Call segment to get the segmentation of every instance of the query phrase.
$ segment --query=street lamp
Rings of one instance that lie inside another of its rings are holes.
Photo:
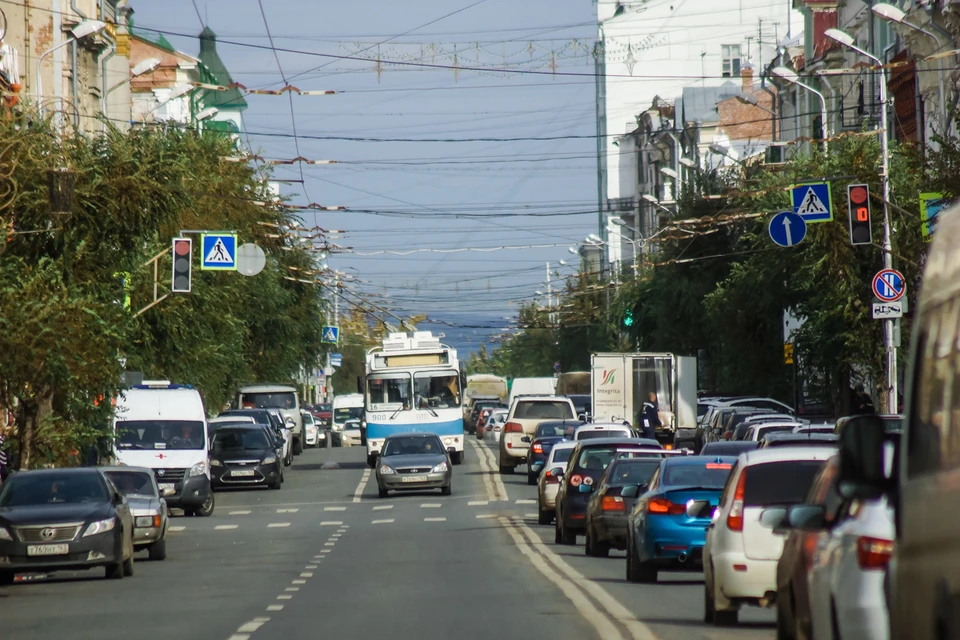
[[[203,121],[211,118],[217,115],[219,111],[217,107],[208,107],[197,113],[195,117],[196,121]]]
[[[689,158],[684,157],[680,157],[679,160],[680,164],[690,169],[699,169],[698,164],[693,160]]]
[[[149,58],[142,61],[133,67],[131,69],[129,77],[118,83],[109,89],[108,90],[108,95],[116,89],[132,81],[132,79],[153,71],[159,67],[162,62],[156,58]]]
[[[881,179],[883,198],[883,265],[885,269],[892,269],[892,233],[888,203],[890,198],[888,132],[887,97],[887,72],[884,64],[879,58],[856,46],[854,39],[848,34],[838,29],[828,29],[824,32],[825,36],[845,47],[860,54],[876,63],[881,71],[881,81],[879,91],[879,98],[881,109],[880,135],[881,147]],[[894,321],[888,318],[884,323],[885,327],[884,336],[887,358],[887,374],[888,412],[895,412],[898,406],[897,397],[897,365],[896,356],[897,350],[894,344]]]
[[[658,201],[653,195],[644,193],[646,194],[642,194],[642,198],[643,200],[652,204],[665,212],[669,214],[675,213],[670,209],[665,206]]]
[[[872,12],[882,19],[902,25],[908,28],[931,37],[937,42],[938,50],[944,48],[947,43],[942,40],[940,36],[924,28],[906,21],[906,14],[900,9],[892,5],[884,3],[878,3],[871,7]],[[945,101],[943,69],[937,64],[939,103],[942,121],[944,128],[944,135],[949,129],[951,124],[947,116]]]
[[[624,228],[638,236],[638,239],[626,238],[621,237],[631,243],[633,252],[633,267],[635,279],[638,271],[638,266],[637,262],[638,258],[638,245],[645,242],[642,232],[635,228],[628,225],[620,218],[613,218],[611,221],[616,225]]]
[[[809,85],[800,81],[799,76],[793,71],[785,67],[776,67],[771,70],[773,74],[790,83],[805,89],[810,92],[818,96],[821,104],[821,119],[823,140],[822,144],[825,154],[828,149],[827,137],[828,133],[827,113],[826,100],[824,95]]]
[[[98,33],[106,28],[106,23],[98,20],[87,20],[80,23],[71,29],[71,37],[66,39],[65,41],[47,50],[40,55],[38,59],[36,68],[37,92],[38,99],[41,103],[41,111],[43,95],[41,72],[43,59],[48,55],[59,49],[64,47],[73,42],[78,41],[88,36]]]

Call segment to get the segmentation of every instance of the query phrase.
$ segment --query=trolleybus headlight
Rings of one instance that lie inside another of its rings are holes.
[[[446,445],[450,445],[454,442],[452,438],[445,438],[442,442]]]

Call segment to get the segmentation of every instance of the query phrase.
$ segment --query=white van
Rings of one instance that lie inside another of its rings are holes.
[[[539,378],[515,378],[511,385],[508,406],[512,406],[514,400],[517,395],[554,395],[556,392],[557,378],[549,377],[541,377]]]
[[[303,450],[304,438],[301,412],[297,390],[293,386],[273,385],[262,384],[242,387],[238,392],[237,405],[238,409],[254,408],[259,409],[278,409],[287,423],[292,424],[293,440],[293,455],[300,455]]]
[[[207,516],[213,514],[215,503],[210,481],[206,412],[199,392],[188,385],[173,384],[169,381],[146,381],[122,392],[116,400],[114,454],[117,464],[134,467],[144,467],[152,469],[162,495],[171,508],[180,508],[189,514]]]
[[[348,420],[360,421],[364,413],[364,396],[360,394],[346,394],[334,397],[332,408],[332,429],[340,433],[340,439],[342,446],[359,446],[361,442],[360,422],[352,422],[349,429],[344,429]]]

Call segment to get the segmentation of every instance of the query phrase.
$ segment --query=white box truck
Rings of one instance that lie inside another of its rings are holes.
[[[657,430],[657,439],[662,443],[677,447],[692,441],[696,428],[697,384],[697,362],[695,357],[678,356],[670,353],[598,353],[591,356],[591,397],[594,422],[628,422],[636,427],[640,427],[643,404],[654,393],[661,425]]]

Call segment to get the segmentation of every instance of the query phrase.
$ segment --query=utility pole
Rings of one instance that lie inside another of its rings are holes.
[[[552,325],[554,321],[554,315],[552,310],[553,306],[552,299],[552,293],[550,273],[550,263],[546,261],[546,276],[547,298],[547,305],[550,310],[548,317]]]

